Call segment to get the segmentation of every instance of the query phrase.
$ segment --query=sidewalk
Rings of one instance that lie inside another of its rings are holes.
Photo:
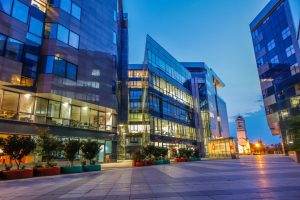
[[[113,163],[103,163],[101,164],[102,170],[109,170],[119,168],[128,168],[132,167],[132,160],[118,160],[117,162]]]

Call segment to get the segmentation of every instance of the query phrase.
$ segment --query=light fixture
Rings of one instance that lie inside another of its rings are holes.
[[[24,94],[24,96],[27,100],[28,99],[31,97],[31,94]]]

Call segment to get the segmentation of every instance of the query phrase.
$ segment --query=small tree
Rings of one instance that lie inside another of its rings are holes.
[[[66,159],[70,162],[70,166],[73,166],[73,163],[76,157],[76,154],[79,152],[81,145],[80,141],[76,140],[69,140],[69,141],[65,143],[64,148],[64,152]]]
[[[87,141],[82,143],[84,144],[81,146],[81,150],[83,154],[83,157],[88,160],[89,160],[90,164],[92,164],[92,160],[98,155],[99,151],[100,151],[98,142],[94,141]]]
[[[40,133],[37,141],[39,153],[46,162],[47,164],[47,166],[51,166],[51,161],[57,156],[59,152],[61,152],[63,147],[62,142],[57,139],[48,133],[48,130],[44,129],[39,131],[41,132]]]
[[[20,169],[20,165],[22,161],[23,158],[31,153],[35,148],[35,141],[29,137],[19,136],[13,135],[15,136],[10,136],[4,140],[3,145],[3,152],[9,156],[11,160],[14,160],[17,166],[17,169]]]

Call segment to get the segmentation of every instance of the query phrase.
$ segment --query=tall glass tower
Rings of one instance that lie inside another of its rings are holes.
[[[292,144],[297,140],[297,135],[294,131],[290,131],[289,122],[299,118],[300,110],[300,69],[299,65],[300,61],[299,38],[299,26],[300,0],[271,0],[254,19],[251,23],[250,26],[255,54],[260,81],[268,123],[273,135],[281,135],[285,146]]]

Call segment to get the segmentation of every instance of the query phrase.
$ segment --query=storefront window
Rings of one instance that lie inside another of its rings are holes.
[[[11,111],[17,112],[19,98],[19,94],[17,93],[6,91],[4,91],[3,99],[2,104],[2,110]]]
[[[20,100],[19,111],[25,113],[31,114],[33,112],[34,102],[34,97],[30,94],[21,94],[20,96]]]
[[[55,101],[51,101],[50,99],[48,107],[48,117],[57,118],[59,118],[60,114],[60,102]]]
[[[105,113],[103,112],[99,112],[99,129],[101,130],[105,130]]]
[[[84,126],[88,126],[89,124],[89,108],[87,107],[82,107],[81,110],[81,122],[82,122]]]
[[[112,141],[106,141],[105,144],[105,153],[107,154],[111,154],[112,152]]]
[[[98,111],[94,110],[91,110],[90,113],[90,126],[94,128],[97,128],[98,126]]]
[[[78,122],[80,121],[80,107],[74,106],[72,106],[71,111],[71,119]]]
[[[48,104],[48,100],[46,99],[41,98],[37,98],[36,101],[35,110],[35,114],[42,115],[46,115],[47,111]]]
[[[108,112],[107,114],[106,112],[106,130],[109,130],[109,132],[112,128],[112,114]]]
[[[71,105],[69,103],[65,102],[66,103],[62,103],[61,110],[61,118],[66,119],[70,119],[71,111]]]

